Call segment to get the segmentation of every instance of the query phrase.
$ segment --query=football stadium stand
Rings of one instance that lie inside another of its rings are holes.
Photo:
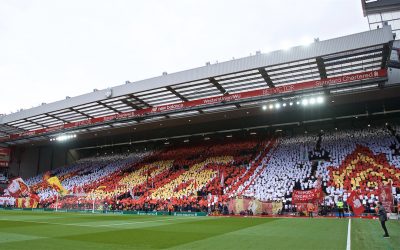
[[[74,209],[93,211],[113,210],[132,211],[205,212],[209,214],[271,214],[300,215],[309,213],[312,207],[321,215],[334,214],[344,206],[344,210],[358,215],[374,212],[377,201],[384,202],[387,208],[395,212],[400,193],[400,134],[398,114],[400,110],[399,97],[400,70],[388,67],[394,42],[391,27],[385,25],[378,29],[324,41],[316,41],[307,47],[303,46],[243,58],[144,80],[90,93],[0,117],[0,167],[7,169],[7,185],[2,186],[1,205],[23,208]]]
[[[334,211],[339,200],[346,202],[352,191],[356,190],[365,212],[373,212],[379,197],[379,187],[390,185],[392,199],[396,200],[400,198],[400,156],[396,150],[399,144],[396,135],[397,127],[384,126],[361,129],[336,130],[296,135],[267,135],[245,138],[228,138],[218,141],[204,141],[187,145],[167,146],[151,151],[84,158],[69,166],[53,170],[49,174],[57,177],[69,192],[65,197],[59,197],[58,193],[44,182],[44,174],[27,179],[26,183],[40,198],[39,207],[74,209],[88,209],[108,207],[115,210],[173,211],[201,211],[223,213],[230,200],[244,197],[261,201],[282,203],[280,214],[296,212],[297,205],[291,201],[294,190],[309,191],[320,185],[324,194],[318,205]]]

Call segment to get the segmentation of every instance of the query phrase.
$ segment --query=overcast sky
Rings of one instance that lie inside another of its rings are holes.
[[[47,103],[90,92],[95,88],[102,89],[122,84],[127,80],[134,81],[161,75],[165,71],[169,73],[202,66],[208,61],[212,63],[248,56],[258,50],[265,52],[282,48],[282,46],[299,45],[305,39],[318,37],[322,40],[368,30],[367,20],[362,15],[361,0],[258,0],[158,0],[135,1],[131,0],[39,0],[35,1],[21,0],[0,0],[0,113],[9,113],[39,105],[43,102]]]

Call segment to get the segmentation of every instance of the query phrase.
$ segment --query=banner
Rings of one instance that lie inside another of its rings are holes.
[[[6,194],[14,197],[27,196],[30,194],[30,189],[28,185],[24,182],[22,178],[16,178],[12,180],[7,188],[4,192]]]
[[[355,216],[359,216],[363,213],[365,209],[356,192],[354,191],[352,191],[350,195],[347,199],[347,202],[352,209]]]
[[[25,198],[17,198],[15,204],[16,207],[19,208],[37,208],[39,202],[40,201],[32,197],[27,197]]]
[[[278,213],[278,211],[282,209],[282,203],[280,202],[263,202],[255,199],[247,198],[238,198],[234,199],[231,199],[228,204],[228,207],[229,213],[233,212],[234,214],[238,214],[247,210],[251,210],[252,211],[254,215],[268,214],[269,215]]]
[[[382,186],[382,184],[379,184],[379,189],[380,191],[378,197],[379,197],[379,201],[383,203],[382,204],[385,209],[388,213],[392,212],[393,206],[393,201],[392,190],[391,186]]]
[[[10,156],[11,150],[8,148],[0,148],[0,167],[8,167],[9,165],[10,160]]]
[[[306,190],[307,191],[299,190],[294,190],[292,196],[292,203],[296,204],[299,203],[307,203],[316,201],[322,199],[322,190],[320,189],[314,188],[316,189]]]
[[[291,84],[270,88],[225,95],[200,99],[196,100],[147,108],[134,111],[117,114],[68,123],[51,127],[9,135],[9,136],[0,138],[0,142],[17,139],[22,137],[31,136],[63,130],[102,123],[117,120],[133,118],[146,116],[150,114],[156,114],[171,111],[197,107],[228,102],[241,100],[251,98],[269,96],[278,94],[289,93],[304,90],[308,90],[320,88],[325,86],[338,85],[345,83],[377,78],[382,78],[387,76],[387,69],[380,69],[382,70],[368,71],[359,73],[340,76],[321,80],[317,80]]]

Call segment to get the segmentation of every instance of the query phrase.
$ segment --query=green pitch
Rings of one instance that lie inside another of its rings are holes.
[[[48,212],[6,211],[2,210],[0,214],[0,249],[53,249],[57,250],[72,249],[105,249],[109,250],[114,249],[342,249],[346,249],[348,219],[309,219],[305,218],[291,219],[248,218],[193,217],[148,216],[64,213]],[[388,228],[391,235],[391,239],[382,239],[383,233],[377,220],[370,220],[352,219],[351,229],[351,249],[400,249],[400,221],[389,221]]]

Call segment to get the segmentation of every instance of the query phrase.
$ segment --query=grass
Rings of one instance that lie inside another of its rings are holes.
[[[63,249],[164,249],[346,249],[347,231],[348,220],[330,219],[312,219],[302,218],[294,219],[219,217],[185,217],[89,214],[45,212],[9,211],[2,210],[0,214],[0,249]],[[383,233],[378,221],[370,220],[352,219],[352,249],[400,249],[400,225],[398,221],[389,221],[388,228],[393,238],[387,239],[382,238]]]
[[[352,219],[352,230],[351,234],[352,244],[352,249],[400,249],[400,220],[390,220],[385,224],[391,237],[387,239],[383,238],[384,232],[378,220],[356,219]]]

